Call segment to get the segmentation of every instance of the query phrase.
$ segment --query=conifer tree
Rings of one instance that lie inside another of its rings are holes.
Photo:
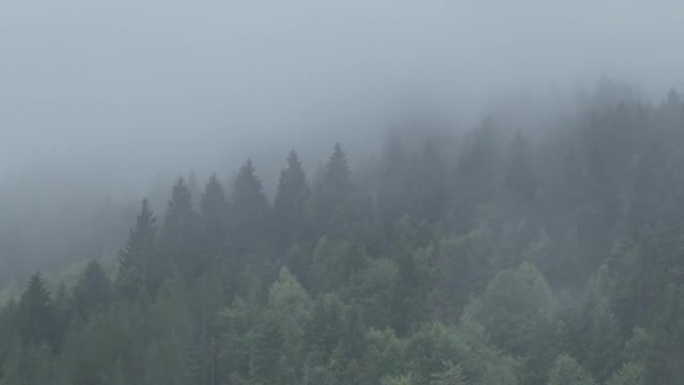
[[[102,269],[99,263],[93,260],[89,262],[80,277],[76,285],[73,290],[72,299],[72,306],[81,316],[85,317],[96,308],[107,306],[110,300],[112,286],[109,279]]]
[[[268,233],[269,217],[269,205],[263,190],[262,182],[257,176],[252,162],[248,159],[241,168],[233,184],[233,188],[230,197],[230,233],[235,247],[238,253],[244,253],[253,248],[260,242],[266,239]]]
[[[530,157],[530,151],[528,141],[522,132],[518,129],[510,146],[510,151],[506,168],[505,183],[510,195],[513,204],[521,205],[529,210],[531,204],[536,196],[537,184],[536,178]]]
[[[442,220],[445,213],[449,207],[449,194],[447,182],[448,180],[443,160],[434,142],[430,141],[425,143],[422,155],[420,159],[420,166],[418,173],[420,176],[418,182],[420,190],[420,217],[415,219],[421,220],[425,219],[431,222],[436,222]]]
[[[347,157],[340,144],[335,144],[333,153],[328,160],[322,173],[316,181],[313,187],[312,194],[314,217],[315,224],[322,234],[328,231],[333,224],[332,220],[337,210],[340,210],[353,189]]]
[[[24,345],[39,345],[43,343],[49,344],[53,350],[57,350],[59,339],[57,327],[56,312],[54,305],[41,274],[37,272],[31,278],[19,301],[17,315],[17,332]]]
[[[193,207],[193,198],[189,187],[183,178],[178,178],[172,189],[172,196],[167,206],[162,237],[162,250],[167,261],[159,261],[161,271],[167,270],[171,266],[175,266],[187,277],[195,277],[201,272],[202,262],[198,254],[199,226],[199,218]]]
[[[157,252],[156,236],[157,234],[156,219],[153,212],[150,208],[147,199],[142,200],[141,209],[137,215],[135,227],[130,230],[130,234],[125,246],[119,253],[119,268],[116,280],[118,290],[126,297],[133,298],[144,285],[148,290],[157,285],[158,278],[153,269],[156,262]]]
[[[584,370],[577,362],[575,359],[567,355],[560,355],[549,374],[548,385],[595,385],[595,382],[589,373]]]
[[[223,187],[215,174],[213,174],[206,185],[200,203],[203,237],[202,235],[203,246],[205,253],[216,254],[221,252],[226,243],[228,235],[228,221],[229,217],[228,210],[228,202]],[[204,256],[205,260],[204,270],[208,269],[210,264],[217,261],[209,260],[209,256]]]
[[[303,239],[305,235],[305,205],[308,198],[308,188],[305,174],[297,153],[293,149],[289,154],[287,160],[287,167],[281,171],[277,192],[274,201],[274,218],[277,228],[277,236],[281,245],[287,247]]]

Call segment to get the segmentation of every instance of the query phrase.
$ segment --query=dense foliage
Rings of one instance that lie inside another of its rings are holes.
[[[341,145],[335,145],[330,157],[314,177],[308,176],[294,150],[287,158],[274,199],[267,198],[253,162],[246,160],[229,187],[213,175],[199,196],[182,177],[175,183],[165,213],[155,213],[145,199],[119,256],[117,272],[111,274],[96,261],[90,262],[74,286],[51,291],[39,272],[32,276],[20,297],[0,310],[0,342],[1,384],[150,384],[222,384],[543,385],[613,385],[672,384],[684,377],[684,161],[684,106],[674,90],[663,103],[655,107],[622,93],[598,92],[567,118],[536,135],[509,128],[506,121],[493,117],[464,135],[433,133],[418,135],[394,132],[373,161],[354,171]]]

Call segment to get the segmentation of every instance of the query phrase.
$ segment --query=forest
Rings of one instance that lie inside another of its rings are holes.
[[[275,194],[268,195],[253,160],[218,171],[197,189],[183,176],[169,187],[170,199],[162,211],[141,196],[137,216],[127,218],[130,234],[115,257],[91,256],[74,281],[51,282],[43,271],[35,271],[21,286],[21,292],[4,302],[0,311],[0,384],[5,385],[279,385],[640,385],[676,384],[684,377],[684,103],[675,89],[656,103],[604,85],[533,130],[493,113],[464,133],[427,118],[407,121],[404,127],[388,131],[384,144],[368,159],[349,159],[343,143],[329,143],[330,156],[311,172],[295,150],[285,155]]]

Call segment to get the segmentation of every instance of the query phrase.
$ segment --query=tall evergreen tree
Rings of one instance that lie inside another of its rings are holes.
[[[103,307],[107,306],[110,300],[112,287],[111,283],[109,279],[98,262],[93,260],[89,262],[80,277],[76,285],[73,290],[72,299],[72,307],[82,316],[87,316],[90,312],[99,307]]]
[[[351,193],[354,187],[351,179],[351,174],[346,155],[339,143],[334,146],[333,153],[328,160],[322,173],[314,183],[312,192],[313,210],[315,224],[322,234],[326,232],[331,228],[333,218],[337,211],[341,209]],[[334,224],[338,226],[341,224]]]
[[[153,212],[149,206],[147,198],[142,201],[141,209],[137,215],[135,227],[131,229],[128,240],[125,246],[119,253],[119,268],[117,278],[117,289],[129,298],[133,296],[144,286],[151,290],[156,284],[156,277],[152,264],[156,262],[155,258],[157,250],[156,237],[157,233],[156,220]]]
[[[204,237],[202,239],[214,248],[221,246],[225,241],[228,234],[228,202],[223,187],[215,174],[213,174],[206,185],[200,204],[201,214],[202,214]]]
[[[53,350],[58,350],[59,338],[57,327],[56,311],[44,280],[40,273],[35,273],[31,278],[19,301],[17,313],[17,332],[24,345],[39,345],[43,343],[49,344]]]
[[[421,203],[419,220],[426,219],[432,222],[441,221],[449,207],[449,199],[448,180],[444,163],[435,143],[431,141],[426,141],[420,160],[420,166],[418,172],[420,176],[418,183],[420,187],[420,197]]]
[[[267,199],[263,191],[262,181],[257,176],[252,162],[248,159],[241,168],[234,182],[230,200],[230,233],[237,252],[242,254],[254,248],[260,242],[265,240],[268,233],[269,219],[269,207]]]
[[[522,207],[528,210],[536,195],[537,187],[537,183],[530,156],[530,151],[528,141],[522,132],[518,129],[511,144],[509,156],[506,168],[505,183],[514,204],[525,205]]]
[[[159,261],[162,269],[168,268],[163,265],[169,263],[177,268],[187,276],[196,276],[201,270],[202,262],[198,256],[199,218],[194,209],[191,190],[183,178],[178,178],[172,189],[172,195],[167,207],[165,216],[162,240],[163,252],[168,261]]]
[[[287,160],[287,167],[281,171],[277,192],[274,201],[274,218],[277,228],[277,235],[280,245],[286,247],[303,240],[305,236],[306,228],[305,205],[308,198],[308,188],[305,174],[298,156],[293,149],[289,154]]]

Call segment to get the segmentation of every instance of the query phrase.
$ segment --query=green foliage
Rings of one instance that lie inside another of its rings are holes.
[[[313,220],[318,230],[324,233],[343,227],[345,224],[333,222],[333,218],[337,212],[341,210],[349,197],[354,187],[351,178],[351,174],[346,155],[340,144],[335,144],[333,153],[328,160],[322,173],[314,182],[312,188],[312,199],[311,203]]]
[[[194,208],[191,190],[183,177],[177,179],[173,187],[171,198],[167,205],[162,236],[162,248],[163,254],[156,258],[153,269],[155,271],[161,271],[168,275],[175,267],[187,277],[195,277],[201,273],[202,261],[198,254],[199,226],[199,217]],[[155,290],[164,280],[160,279],[155,282]]]
[[[567,355],[564,354],[559,356],[549,374],[549,378],[548,385],[594,385],[595,382],[589,373],[582,368],[575,359]]]
[[[455,365],[451,362],[447,362],[443,371],[434,375],[432,380],[430,381],[430,385],[464,385],[466,382],[461,368],[459,365]]]
[[[156,290],[162,278],[158,272],[162,271],[157,248],[156,237],[157,233],[156,220],[152,211],[149,206],[147,199],[143,199],[140,211],[137,215],[135,227],[131,229],[128,240],[125,246],[119,253],[119,266],[116,281],[116,287],[119,294],[125,298],[132,299],[136,297],[141,289]]]
[[[46,288],[45,282],[40,274],[36,273],[31,278],[19,301],[16,315],[17,323],[17,333],[22,342],[26,346],[34,346],[44,344],[49,344],[54,350],[58,349],[59,340],[57,318],[56,310],[49,293]]]
[[[306,205],[309,195],[308,186],[305,173],[303,169],[297,153],[293,149],[289,154],[287,160],[287,167],[282,170],[280,175],[279,182],[273,205],[274,220],[277,227],[276,237],[281,245],[287,247],[295,243],[307,240]]]
[[[55,358],[49,346],[44,345],[16,347],[12,350],[12,354],[7,358],[3,366],[3,376],[0,383],[5,384],[14,384],[39,385],[49,383],[55,383],[60,384],[58,374],[55,367]]]
[[[259,241],[265,240],[268,229],[269,211],[269,205],[263,190],[262,182],[257,176],[252,162],[248,159],[241,168],[233,184],[229,200],[230,215],[229,220],[229,230],[232,241],[238,253],[245,253],[253,249]]]
[[[95,261],[91,261],[86,267],[73,290],[72,299],[72,307],[82,316],[87,316],[90,312],[99,307],[106,307],[111,299],[112,293],[112,285],[108,277],[104,272],[99,263]]]
[[[676,203],[684,200],[682,161],[684,109],[678,94],[672,92],[661,106],[647,105],[605,83],[580,104],[580,113],[539,137],[496,113],[462,136],[436,131],[443,123],[423,118],[410,121],[420,132],[396,131],[378,160],[373,157],[351,172],[346,154],[338,144],[309,187],[303,165],[294,151],[289,154],[271,203],[250,160],[241,167],[227,195],[216,174],[209,179],[196,209],[192,197],[199,195],[197,178],[177,179],[158,235],[155,216],[145,199],[118,259],[83,260],[46,282],[39,273],[32,276],[24,290],[5,288],[0,313],[0,384],[251,384],[572,385],[671,384],[684,377],[684,261],[684,210]],[[21,232],[8,232],[0,242],[13,255],[3,256],[15,271],[21,269],[16,258],[31,245]],[[109,279],[118,261],[119,268],[113,286]],[[87,248],[102,242],[95,236]]]
[[[607,380],[606,385],[645,385],[645,368],[641,365],[630,362],[624,365]]]
[[[419,383],[415,380],[415,376],[411,373],[398,376],[392,376],[383,378],[380,385],[415,385]]]
[[[311,287],[314,292],[327,292],[338,290],[342,285],[348,281],[350,276],[357,272],[366,264],[367,257],[364,249],[345,240],[341,240],[333,237],[322,237],[313,252],[313,262],[311,266],[309,281]]]
[[[319,365],[327,362],[330,358],[340,342],[342,328],[344,305],[340,299],[336,294],[323,294],[318,296],[314,302],[309,319],[306,325],[305,334],[306,347],[309,354],[309,360],[312,364]]]
[[[518,355],[524,355],[529,351],[534,339],[541,337],[539,333],[545,333],[553,323],[555,311],[555,300],[544,278],[538,270],[532,265],[524,263],[520,267],[499,272],[488,285],[481,299],[473,302],[466,311],[470,313],[474,319],[481,323],[492,336],[493,340],[504,349]]]
[[[228,201],[223,188],[216,174],[212,174],[205,187],[200,203],[200,208],[202,219],[203,239],[207,247],[215,249],[221,246],[225,241],[228,235],[228,221],[229,217],[228,208]]]
[[[354,299],[362,311],[365,323],[370,327],[382,328],[392,326],[394,319],[392,304],[393,297],[399,283],[398,267],[396,263],[390,259],[382,258],[369,261],[368,266],[357,273],[350,277],[350,282],[345,291],[345,298]]]

